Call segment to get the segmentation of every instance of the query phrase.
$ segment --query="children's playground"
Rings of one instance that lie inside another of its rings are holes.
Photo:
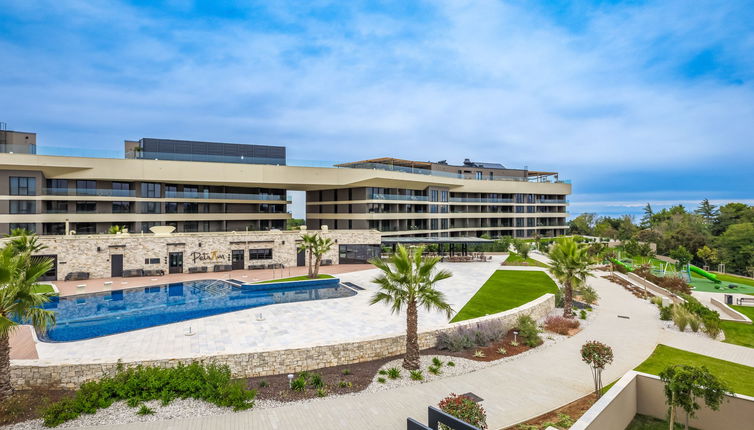
[[[640,266],[647,264],[651,266],[652,273],[657,276],[670,276],[679,277],[688,282],[694,291],[711,292],[749,294],[754,296],[754,279],[716,272],[710,272],[691,264],[685,265],[679,270],[675,264],[660,260],[655,258],[643,257],[634,257],[622,256],[619,252],[618,259],[611,259],[615,264],[619,264],[631,272]]]

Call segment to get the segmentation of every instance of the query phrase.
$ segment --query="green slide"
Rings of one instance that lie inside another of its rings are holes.
[[[713,281],[716,283],[721,283],[721,281],[717,279],[717,276],[706,271],[696,266],[689,264],[690,271],[694,272],[703,277]]]
[[[624,263],[616,259],[612,258],[608,259],[615,264],[619,265],[623,267],[628,271],[630,272],[634,270],[633,269]]]

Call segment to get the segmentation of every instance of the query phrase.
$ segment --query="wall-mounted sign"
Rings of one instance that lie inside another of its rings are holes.
[[[225,262],[230,261],[230,256],[219,251],[210,251],[208,252],[192,252],[190,255],[194,263],[199,262]]]

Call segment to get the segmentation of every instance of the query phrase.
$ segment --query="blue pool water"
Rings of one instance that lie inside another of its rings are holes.
[[[56,325],[46,333],[38,333],[39,340],[57,342],[81,340],[197,318],[273,304],[347,297],[357,294],[353,290],[340,286],[338,278],[331,278],[299,282],[238,285],[220,280],[201,280],[107,292],[56,298],[43,306],[56,313]]]

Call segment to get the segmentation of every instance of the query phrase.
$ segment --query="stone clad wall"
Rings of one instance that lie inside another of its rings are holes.
[[[324,345],[305,348],[210,356],[182,359],[144,361],[123,363],[127,366],[143,365],[152,366],[171,367],[181,363],[187,364],[196,361],[228,365],[234,377],[254,377],[285,373],[291,373],[339,365],[358,363],[405,353],[405,335],[367,339],[348,343]],[[75,388],[87,381],[96,380],[107,375],[112,375],[116,370],[118,363],[85,364],[45,366],[27,366],[14,364],[11,368],[12,385],[18,389],[36,387],[55,388],[53,387]],[[554,309],[555,302],[553,294],[548,294],[515,309],[471,320],[455,323],[443,328],[422,332],[418,335],[421,349],[435,347],[439,334],[463,328],[472,328],[480,322],[493,321],[500,322],[506,330],[513,328],[519,315],[529,315],[536,319],[541,319]]]
[[[231,264],[231,250],[244,250],[245,268],[252,264],[265,264],[278,263],[288,267],[297,266],[297,242],[305,231],[281,231],[276,232],[204,233],[182,233],[163,236],[151,234],[56,236],[39,236],[40,242],[47,247],[40,254],[57,256],[57,280],[63,280],[69,272],[89,272],[92,279],[110,277],[111,273],[110,255],[115,254],[124,255],[123,269],[161,269],[168,274],[168,252],[184,252],[184,273],[191,267],[207,266],[210,273],[214,264]],[[322,258],[332,260],[334,265],[339,262],[339,244],[381,244],[381,234],[375,230],[331,230],[329,231],[310,231],[332,239],[335,246]],[[274,257],[270,260],[249,260],[248,249],[272,248]],[[144,259],[159,259],[159,264],[146,264]],[[203,254],[204,259],[193,260],[193,253]]]

